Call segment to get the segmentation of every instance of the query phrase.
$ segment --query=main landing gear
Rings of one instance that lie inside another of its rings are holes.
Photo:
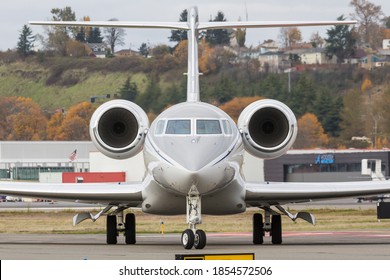
[[[282,244],[282,227],[281,214],[273,210],[269,207],[262,207],[263,211],[264,209],[265,216],[263,221],[263,215],[259,213],[255,213],[253,216],[253,244],[264,244],[264,237],[266,232],[270,233],[272,244]],[[294,221],[299,218],[300,218],[314,225],[315,224],[315,220],[314,216],[307,212],[299,212],[294,215],[289,212],[279,205],[274,206],[283,214],[287,215],[290,219]]]
[[[107,244],[117,244],[117,238],[119,233],[123,233],[125,237],[125,244],[136,244],[136,228],[135,215],[132,213],[127,213],[124,221],[123,216],[123,209],[119,208],[117,210],[107,216],[106,225],[106,240]]]
[[[264,240],[265,232],[269,232],[272,239],[272,244],[282,244],[282,230],[281,215],[268,208],[269,209],[265,209],[265,218],[263,222],[263,215],[259,213],[255,213],[253,216],[253,244],[263,244]]]
[[[181,240],[182,244],[185,249],[190,249],[193,247],[197,249],[203,249],[206,245],[206,233],[202,230],[196,229],[196,225],[201,223],[201,198],[199,193],[196,188],[197,187],[192,187],[186,199],[187,207],[187,222],[189,225],[189,229],[187,229],[182,233]]]

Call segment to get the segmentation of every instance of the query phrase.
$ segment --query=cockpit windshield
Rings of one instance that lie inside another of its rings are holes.
[[[199,134],[222,134],[222,132],[219,120],[197,120],[196,123],[196,133]]]
[[[169,135],[220,135],[224,134],[227,135],[232,135],[232,130],[228,121],[224,119],[220,120],[220,119],[167,119],[158,121],[156,126],[155,135],[160,135],[164,134]]]
[[[165,134],[191,134],[191,120],[168,120],[168,121],[167,125]]]

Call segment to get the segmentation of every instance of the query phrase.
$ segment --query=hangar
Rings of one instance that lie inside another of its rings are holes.
[[[35,181],[39,179],[39,173],[48,173],[48,174],[64,172],[87,172],[90,170],[89,155],[90,152],[96,150],[91,141],[76,141],[74,142],[62,141],[0,141],[0,179],[23,180],[30,180]]]

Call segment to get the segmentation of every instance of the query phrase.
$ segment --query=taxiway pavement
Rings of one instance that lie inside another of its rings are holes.
[[[180,234],[161,235],[141,234],[137,235],[137,245],[125,245],[123,237],[118,238],[118,245],[105,245],[105,235],[79,234],[0,234],[0,260],[28,260],[32,259],[47,260],[82,260],[86,259],[93,260],[131,259],[144,260],[174,260],[176,254],[219,254],[242,253],[254,253],[257,260],[265,259],[270,260],[362,260],[370,259],[390,260],[390,230],[382,231],[314,232],[288,232],[284,233],[282,245],[272,245],[269,239],[265,238],[265,245],[252,245],[250,233],[211,233],[207,234],[208,242],[206,248],[202,250],[184,250],[180,244]]]

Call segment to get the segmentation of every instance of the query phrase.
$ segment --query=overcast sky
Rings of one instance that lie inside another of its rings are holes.
[[[49,20],[51,16],[50,12],[52,8],[63,8],[69,5],[76,13],[77,20],[87,15],[93,20],[107,20],[113,18],[126,21],[178,21],[180,13],[185,9],[192,6],[198,6],[200,21],[207,21],[219,11],[223,11],[228,21],[236,21],[240,16],[244,21],[248,10],[248,20],[334,20],[342,14],[349,16],[353,11],[349,4],[351,0],[275,0],[271,1],[259,0],[200,0],[196,1],[178,0],[167,0],[161,1],[141,0],[28,0],[2,0],[0,7],[0,50],[15,49],[20,32],[24,24],[31,20]],[[170,30],[133,30],[126,30],[126,45],[117,49],[130,47],[136,50],[143,41],[154,45],[160,43],[169,43]],[[252,29],[247,32],[247,46],[255,45],[267,39],[277,40],[280,29]],[[301,29],[305,40],[309,40],[311,34],[317,29],[323,37],[327,28],[315,28],[307,27]],[[390,15],[390,0],[371,0],[374,4],[382,6],[382,10],[386,16]],[[32,26],[34,33],[44,34],[43,29],[40,27]]]

